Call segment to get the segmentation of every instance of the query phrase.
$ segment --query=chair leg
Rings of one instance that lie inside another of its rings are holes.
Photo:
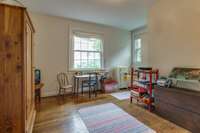
[[[64,100],[65,89],[61,88],[59,88],[59,97],[63,99]],[[64,92],[63,93],[63,91],[64,91]]]
[[[65,98],[65,89],[61,89],[63,90],[63,94],[62,95],[64,101]]]
[[[95,94],[95,86],[93,86],[93,94]]]
[[[91,98],[91,86],[89,84],[89,98]]]
[[[74,84],[72,89],[73,93],[74,97],[75,96],[76,86],[76,78],[74,76]]]
[[[59,88],[59,94],[58,94],[60,98],[61,96],[61,88]]]
[[[94,92],[96,98],[97,96],[97,89],[95,85],[94,87]]]
[[[83,94],[83,84],[82,82],[81,90],[82,96]]]
[[[95,87],[93,85],[93,93],[95,93]]]

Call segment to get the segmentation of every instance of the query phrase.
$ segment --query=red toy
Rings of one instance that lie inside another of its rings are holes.
[[[118,89],[117,86],[118,84],[116,80],[109,79],[105,79],[107,80],[104,80],[102,84],[103,84],[103,88],[104,92],[109,93],[107,92],[112,92]]]

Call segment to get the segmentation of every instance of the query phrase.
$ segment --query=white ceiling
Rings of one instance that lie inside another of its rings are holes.
[[[146,24],[147,18],[148,10],[151,6],[153,4],[154,0],[20,0],[23,4],[29,8],[29,10],[36,12],[50,15],[63,17],[75,19],[85,21],[108,25],[129,30],[131,30],[137,28]]]

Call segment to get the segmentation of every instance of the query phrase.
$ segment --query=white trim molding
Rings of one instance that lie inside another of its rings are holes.
[[[69,28],[69,40],[68,55],[69,60],[68,63],[68,71],[82,71],[97,70],[104,70],[104,35],[102,33],[98,33],[91,31],[85,30],[78,28],[72,28],[70,25]],[[97,69],[77,69],[73,68],[74,61],[73,60],[74,56],[73,58],[73,45],[74,41],[73,43],[74,38],[73,40],[74,35],[89,37],[99,38],[101,40],[102,44],[102,51],[100,52],[101,56],[101,68]]]

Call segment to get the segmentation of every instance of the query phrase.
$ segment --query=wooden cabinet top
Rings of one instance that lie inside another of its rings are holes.
[[[26,15],[26,17],[29,22],[33,33],[35,33],[35,29],[32,22],[29,14],[26,7],[19,6],[13,5],[8,4],[0,3],[0,8],[8,8],[6,9],[11,8],[15,8],[21,10],[23,10],[25,15]]]
[[[176,93],[180,93],[189,95],[200,96],[200,92],[199,91],[195,91],[188,89],[173,87],[169,88],[161,87],[155,87],[155,89],[157,89],[161,91],[168,91]]]

